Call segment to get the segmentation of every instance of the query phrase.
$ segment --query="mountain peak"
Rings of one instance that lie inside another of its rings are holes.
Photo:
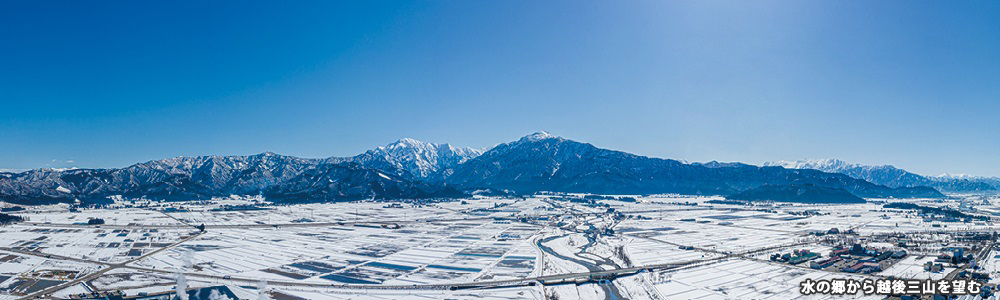
[[[404,137],[389,145],[423,145],[430,144],[425,142],[418,140],[412,138]]]
[[[403,138],[385,146],[381,146],[355,157],[356,160],[366,165],[404,171],[419,178],[425,179],[442,170],[449,169],[467,160],[482,154],[483,150],[469,148],[455,147],[448,144],[437,144],[420,141],[412,138]]]
[[[558,138],[558,137],[551,134],[545,131],[540,131],[525,136],[520,139],[519,141],[538,141],[547,139]]]

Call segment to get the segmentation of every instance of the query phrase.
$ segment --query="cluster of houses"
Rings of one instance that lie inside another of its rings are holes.
[[[946,247],[941,250],[946,253],[939,255],[935,262],[956,264],[969,263],[973,265],[970,267],[975,267],[975,258],[973,254],[965,254],[965,248],[961,247]],[[947,253],[951,253],[950,255]]]
[[[881,271],[880,262],[889,259],[901,259],[906,257],[908,253],[904,250],[891,251],[879,251],[876,249],[863,247],[861,244],[855,244],[849,249],[836,249],[831,253],[846,259],[851,258],[856,259],[855,263],[842,269],[841,271],[851,273],[869,273]]]
[[[266,208],[251,204],[241,204],[239,205],[223,205],[219,207],[211,209],[211,211],[248,211],[269,210]]]
[[[813,230],[809,232],[809,234],[817,236],[831,235],[838,234],[843,234],[852,235],[856,234],[854,230],[853,229],[849,229],[845,231],[841,231],[837,228],[832,228],[830,229],[825,231],[821,230]]]
[[[923,267],[925,271],[934,272],[941,272],[944,268],[946,264],[958,265],[964,263],[969,263],[971,268],[976,268],[976,262],[973,254],[965,254],[965,249],[961,247],[947,247],[942,249],[945,253],[940,254],[934,261],[929,261],[924,263]]]
[[[926,271],[933,272],[935,273],[940,272],[944,269],[944,265],[941,263],[936,263],[931,261],[927,261],[923,266],[924,270]]]
[[[177,291],[168,291],[156,293],[151,293],[141,292],[136,295],[127,295],[121,291],[101,292],[85,293],[77,295],[73,295],[68,299],[103,300],[178,300],[182,299],[193,300],[228,299],[239,299],[228,286],[214,286],[211,287],[186,289],[187,296],[182,298],[178,296]]]
[[[847,249],[840,247],[835,248],[830,252],[828,257],[821,259],[819,254],[808,250],[796,250],[792,253],[775,254],[770,257],[771,261],[785,262],[794,265],[800,264],[808,261],[812,269],[822,269],[830,267],[838,263],[853,260],[853,263],[846,266],[841,269],[842,272],[855,273],[869,273],[881,271],[880,262],[889,259],[901,259],[907,256],[906,250],[890,251],[881,251],[871,248],[866,248],[859,244],[855,244],[851,248]]]

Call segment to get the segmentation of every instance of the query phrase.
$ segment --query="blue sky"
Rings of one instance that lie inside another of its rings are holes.
[[[268,151],[306,157],[349,156],[403,137],[483,148],[540,130],[600,146],[644,155],[698,161],[718,160],[757,163],[773,160],[828,157],[869,164],[893,164],[915,172],[934,175],[945,172],[1000,176],[1000,1],[429,1],[279,2],[230,1],[149,2],[22,1],[0,3],[0,168],[21,169],[41,167],[120,167],[147,160],[177,156],[247,154]]]

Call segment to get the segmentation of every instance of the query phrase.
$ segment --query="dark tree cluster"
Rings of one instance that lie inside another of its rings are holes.
[[[925,214],[935,214],[964,219],[969,218],[967,219],[987,220],[989,217],[972,215],[953,210],[946,208],[935,207],[918,205],[916,204],[901,202],[887,203],[882,207],[893,209],[917,210]]]
[[[747,201],[735,200],[720,200],[712,199],[714,200],[710,200],[706,201],[706,203],[715,204],[719,204],[738,205],[747,205],[748,203]]]
[[[25,209],[24,207],[18,206],[11,206],[13,207],[8,207],[0,208],[0,212],[9,212],[24,211]]]
[[[21,222],[25,221],[25,218],[20,216],[0,213],[0,225],[4,225],[13,223],[17,222]]]

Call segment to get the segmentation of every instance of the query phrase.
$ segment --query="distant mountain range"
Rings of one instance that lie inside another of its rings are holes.
[[[274,201],[286,202],[449,197],[459,197],[473,190],[490,189],[521,193],[544,191],[619,194],[673,193],[699,195],[731,195],[762,187],[803,185],[827,188],[810,190],[842,190],[859,197],[882,198],[943,197],[935,188],[909,185],[886,186],[843,174],[805,169],[791,169],[775,166],[757,166],[739,163],[686,163],[675,160],[647,157],[601,148],[540,132],[484,150],[427,143],[411,139],[403,139],[383,147],[379,147],[356,156],[309,159],[268,153],[246,156],[216,156],[180,157],[146,162],[119,169],[39,169],[16,173],[0,173],[0,201],[29,204],[81,201],[93,202],[106,201],[108,196],[173,200],[202,199],[217,196],[240,195],[262,195]]]
[[[947,192],[976,192],[995,191],[1000,189],[1000,178],[961,176],[927,176],[915,174],[889,165],[881,165],[877,166],[854,164],[836,159],[811,159],[808,160],[768,162],[763,166],[779,166],[791,169],[810,169],[833,173],[839,173],[878,184],[896,188],[901,187],[929,186]]]

